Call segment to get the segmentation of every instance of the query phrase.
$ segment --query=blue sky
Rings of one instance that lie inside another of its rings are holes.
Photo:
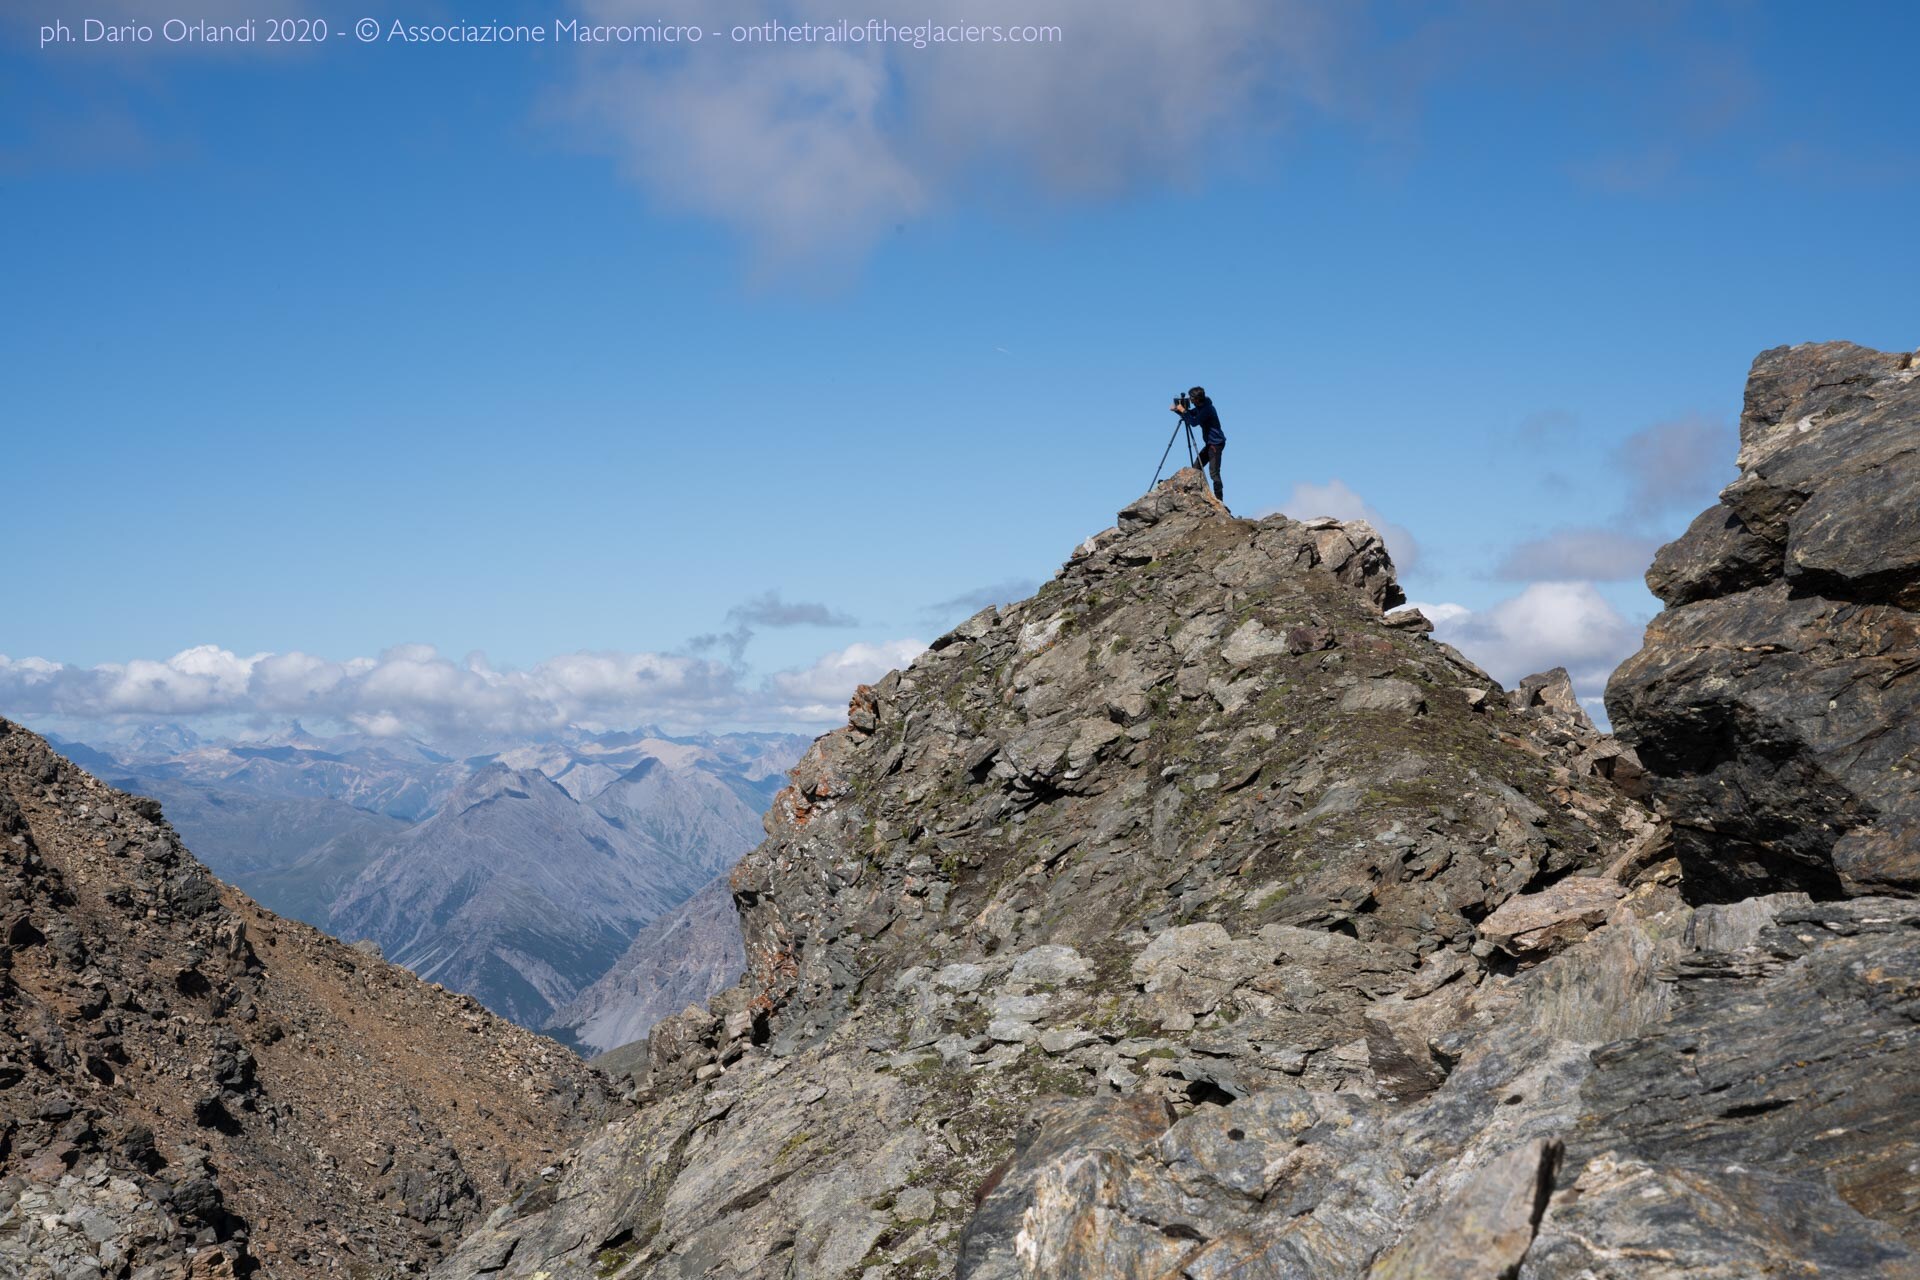
[[[42,24],[151,8],[4,2],[0,43],[0,371],[11,604],[0,617],[0,710],[38,718],[272,712],[377,675],[406,728],[486,723],[487,714],[722,725],[811,722],[863,677],[970,612],[968,601],[1033,585],[1145,486],[1169,432],[1168,392],[1203,381],[1226,422],[1228,499],[1240,513],[1367,514],[1388,527],[1407,590],[1502,677],[1565,660],[1590,694],[1654,608],[1637,571],[1727,480],[1745,366],[1764,347],[1818,339],[1913,348],[1920,105],[1909,63],[1920,22],[1910,5],[1314,5],[1222,0],[1183,7],[1077,0],[916,3],[912,14],[1057,23],[1057,44],[1017,48],[744,47],[724,37],[736,20],[867,17],[823,0],[664,1],[643,10],[714,32],[696,48],[367,44],[343,33],[362,12],[304,4],[336,33],[318,48],[37,45]],[[572,9],[501,5],[489,21],[628,20],[644,6],[588,0]],[[263,701],[259,654],[302,655],[294,693]],[[375,15],[383,22],[446,20],[452,6],[425,2]],[[182,16],[282,10],[215,0]],[[563,658],[605,655],[583,686]],[[646,668],[650,693],[604,692]]]

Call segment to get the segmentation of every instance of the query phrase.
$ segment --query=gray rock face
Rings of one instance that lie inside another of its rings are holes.
[[[838,1021],[854,994],[914,965],[1017,951],[1046,942],[1076,947],[1111,974],[1134,964],[1120,935],[1203,917],[1246,937],[1268,925],[1368,944],[1366,967],[1408,972],[1431,952],[1472,942],[1472,920],[1535,878],[1597,863],[1641,814],[1579,760],[1570,735],[1536,755],[1499,741],[1500,727],[1442,692],[1467,675],[1420,634],[1384,625],[1381,607],[1400,602],[1383,545],[1363,522],[1236,521],[1183,479],[1131,505],[1030,602],[978,617],[935,644],[926,658],[855,697],[854,724],[814,745],[768,817],[769,841],[735,869],[754,998],[767,1005],[772,1040],[783,1050],[810,1043]],[[1550,795],[1556,785],[1584,787],[1591,809]],[[1207,1015],[1167,996],[1166,1016]],[[1548,728],[1546,716],[1518,715],[1500,722]],[[1309,647],[1285,640],[1299,630],[1317,633]]]
[[[1720,900],[1783,885],[1822,895],[1920,890],[1920,481],[1920,372],[1914,357],[1831,343],[1769,350],[1753,364],[1741,425],[1740,476],[1681,539],[1660,551],[1647,583],[1670,607],[1649,625],[1645,647],[1614,674],[1606,699],[1616,729],[1652,773],[1659,808],[1672,819],[1690,894]]]
[[[1883,900],[1814,907],[1792,896],[1760,903],[1762,921],[1731,930],[1658,890],[1625,902],[1609,922],[1567,953],[1515,979],[1485,978],[1466,999],[1462,1057],[1438,1093],[1402,1111],[1363,1095],[1282,1086],[1175,1120],[1096,1101],[1055,1108],[988,1194],[962,1242],[960,1280],[1159,1276],[1519,1276],[1522,1280],[1792,1274],[1907,1277],[1920,1273],[1913,1092],[1920,1070],[1910,975],[1920,954],[1920,906]]]
[[[1433,1097],[1465,1058],[1482,994],[1514,1006],[1512,963],[1475,926],[1513,896],[1615,867],[1654,830],[1650,816],[1607,777],[1622,751],[1548,706],[1460,698],[1460,687],[1498,688],[1462,659],[1381,613],[1400,599],[1384,549],[1364,523],[1232,519],[1187,470],[1124,512],[1032,600],[976,616],[853,701],[848,726],[816,742],[765,819],[768,839],[733,872],[749,963],[741,984],[652,1028],[636,1114],[582,1146],[553,1183],[466,1241],[442,1276],[872,1276],[1109,1274],[1078,1253],[1077,1205],[1123,1174],[1144,1198],[1139,1218],[1100,1253],[1122,1275],[1191,1253],[1198,1239],[1263,1232],[1258,1197],[1272,1179],[1236,1151],[1282,1156],[1315,1135],[1281,1204],[1299,1207],[1294,1237],[1344,1232],[1347,1275],[1398,1238],[1406,1157],[1379,1148],[1395,1103]],[[1031,1194],[1059,1207],[1058,1257],[1022,1233]],[[1555,939],[1568,953],[1607,916],[1584,909]],[[1187,1233],[1167,1214],[1196,1197],[1210,1202]],[[1493,1233],[1517,1231],[1503,1208]]]
[[[1869,1217],[1894,1225],[1912,1242],[1920,1237],[1920,1123],[1920,1005],[1920,903],[1887,899],[1821,904],[1774,899],[1773,919],[1738,951],[1697,951],[1681,959],[1676,1008],[1668,1020],[1637,1038],[1608,1046],[1593,1055],[1594,1074],[1582,1090],[1586,1111],[1574,1140],[1585,1149],[1621,1149],[1708,1169],[1732,1162],[1753,1164],[1831,1186],[1841,1199]],[[1757,1002],[1773,1016],[1751,1016]]]

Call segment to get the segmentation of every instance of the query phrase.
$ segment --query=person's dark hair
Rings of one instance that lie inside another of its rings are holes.
[[[1197,402],[1205,402],[1207,399],[1205,389],[1199,386],[1195,386],[1189,389],[1188,395],[1190,400]]]

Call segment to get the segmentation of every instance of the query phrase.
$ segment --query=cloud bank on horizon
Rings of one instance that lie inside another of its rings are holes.
[[[299,652],[240,655],[216,645],[200,645],[167,658],[80,667],[36,657],[14,659],[0,654],[0,713],[100,725],[151,720],[238,719],[262,724],[289,719],[335,722],[376,736],[403,736],[448,743],[548,734],[572,728],[600,732],[651,723],[695,730],[740,728],[814,728],[842,721],[853,688],[910,663],[926,646],[913,638],[874,643],[859,642],[825,653],[810,665],[754,680],[737,666],[695,656],[642,652],[579,652],[555,656],[523,670],[495,668],[479,653],[456,662],[429,645],[401,644],[374,657],[334,661]]]

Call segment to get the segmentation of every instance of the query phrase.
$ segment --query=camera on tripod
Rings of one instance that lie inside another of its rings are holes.
[[[1194,405],[1189,392],[1178,392],[1173,398],[1173,409],[1180,415],[1163,455],[1160,466],[1156,468],[1152,485],[1157,486],[1173,447],[1184,431],[1189,466],[1193,465],[1197,452],[1194,436],[1194,424],[1186,417]]]

